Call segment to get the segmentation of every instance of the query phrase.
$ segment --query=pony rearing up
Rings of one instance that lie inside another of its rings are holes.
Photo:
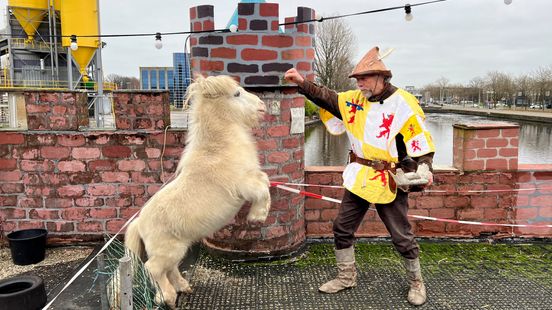
[[[191,120],[185,149],[181,157],[173,179],[152,196],[142,209],[139,217],[129,225],[125,238],[125,245],[139,257],[148,257],[145,266],[161,289],[165,302],[171,307],[176,307],[177,292],[192,292],[189,284],[182,276],[178,269],[179,264],[192,244],[222,228],[234,217],[246,201],[252,203],[246,220],[253,222],[265,222],[271,205],[268,175],[261,170],[258,158],[255,140],[251,129],[259,125],[266,109],[265,104],[256,96],[246,91],[228,76],[198,78],[190,87],[187,100],[191,101]]]

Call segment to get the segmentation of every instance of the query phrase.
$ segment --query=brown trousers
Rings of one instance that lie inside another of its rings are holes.
[[[418,258],[419,252],[419,247],[415,239],[407,216],[408,210],[408,194],[398,190],[396,199],[392,202],[388,204],[375,204],[378,214],[391,236],[392,242],[396,250],[404,257],[410,259]],[[346,190],[345,191],[338,215],[333,224],[333,230],[335,241],[335,245],[337,249],[342,249],[350,247],[354,244],[354,235],[361,223],[370,205],[370,203],[358,196]]]

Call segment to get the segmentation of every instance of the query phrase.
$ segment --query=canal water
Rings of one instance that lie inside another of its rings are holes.
[[[340,166],[346,163],[349,144],[346,134],[339,136],[331,136],[325,129],[323,124],[318,123],[305,127],[305,166]],[[520,124],[519,157],[519,163],[526,164],[552,164],[552,125],[541,123],[514,121],[507,122]],[[433,137],[436,148],[434,163],[440,165],[452,166],[452,160],[453,124],[495,121],[499,119],[490,119],[485,117],[455,114],[429,113],[426,116],[426,124]]]

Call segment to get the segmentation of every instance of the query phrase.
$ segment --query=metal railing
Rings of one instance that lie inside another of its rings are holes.
[[[55,89],[64,90],[69,89],[69,85],[68,81],[52,80],[24,80],[14,81],[7,77],[7,73],[3,75],[0,75],[0,87],[7,88],[36,88]],[[98,90],[98,83],[94,82],[85,82],[87,83],[82,83],[75,89],[86,89],[96,91]],[[109,91],[117,90],[119,86],[115,83],[105,82],[103,84],[103,89]]]
[[[48,43],[43,41],[38,41],[30,40],[23,38],[11,38],[11,44],[12,48],[19,48],[37,50],[45,51],[50,50],[51,46],[52,45]],[[57,44],[58,48],[62,48],[62,44]]]

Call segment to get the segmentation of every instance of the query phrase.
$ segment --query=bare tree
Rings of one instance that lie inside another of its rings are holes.
[[[533,80],[532,91],[535,99],[534,100],[535,103],[542,103],[542,109],[545,105],[545,98],[550,96],[550,91],[552,87],[552,67],[541,67],[536,70],[533,74]]]
[[[355,38],[351,29],[343,20],[333,19],[317,24],[315,44],[315,51],[316,53],[314,70],[317,76],[318,82],[327,87],[339,91],[343,91],[351,89],[355,87],[354,82],[348,77],[354,66],[352,62]]]
[[[425,85],[422,89],[423,94],[424,92],[424,98],[425,102],[431,103],[433,102],[433,98],[438,98],[440,95],[440,88],[438,85],[434,84],[427,84],[429,85]]]
[[[112,83],[116,84],[119,89],[139,89],[140,87],[140,83],[138,79],[134,77],[120,76],[122,75],[114,74],[110,74],[106,77],[106,81]]]
[[[531,74],[523,74],[517,77],[502,72],[494,71],[488,72],[484,78],[478,77],[472,78],[467,85],[459,85],[450,84],[448,78],[442,77],[436,81],[423,87],[422,90],[427,101],[437,98],[442,101],[451,101],[455,103],[468,99],[480,102],[482,100],[488,103],[487,107],[496,107],[496,104],[501,102],[510,106],[536,106],[539,108],[548,109],[552,108],[552,65],[547,65],[534,70]]]
[[[513,85],[512,80],[509,75],[501,72],[496,71],[492,71],[487,74],[487,98],[490,102],[495,108],[497,101],[505,100],[510,97],[513,89]]]
[[[450,80],[444,77],[440,77],[436,82],[440,89],[439,98],[441,105],[443,102],[443,98],[444,96],[446,101],[446,94],[445,94],[448,83],[449,85]]]
[[[479,105],[481,102],[481,92],[485,85],[485,83],[484,79],[480,77],[475,77],[477,78],[474,78],[470,81],[469,86],[473,88],[477,91],[477,101]]]
[[[531,77],[527,74],[523,74],[515,79],[515,86],[516,92],[514,102],[514,106],[520,104],[526,108],[528,103],[529,91],[531,87],[532,81]]]

